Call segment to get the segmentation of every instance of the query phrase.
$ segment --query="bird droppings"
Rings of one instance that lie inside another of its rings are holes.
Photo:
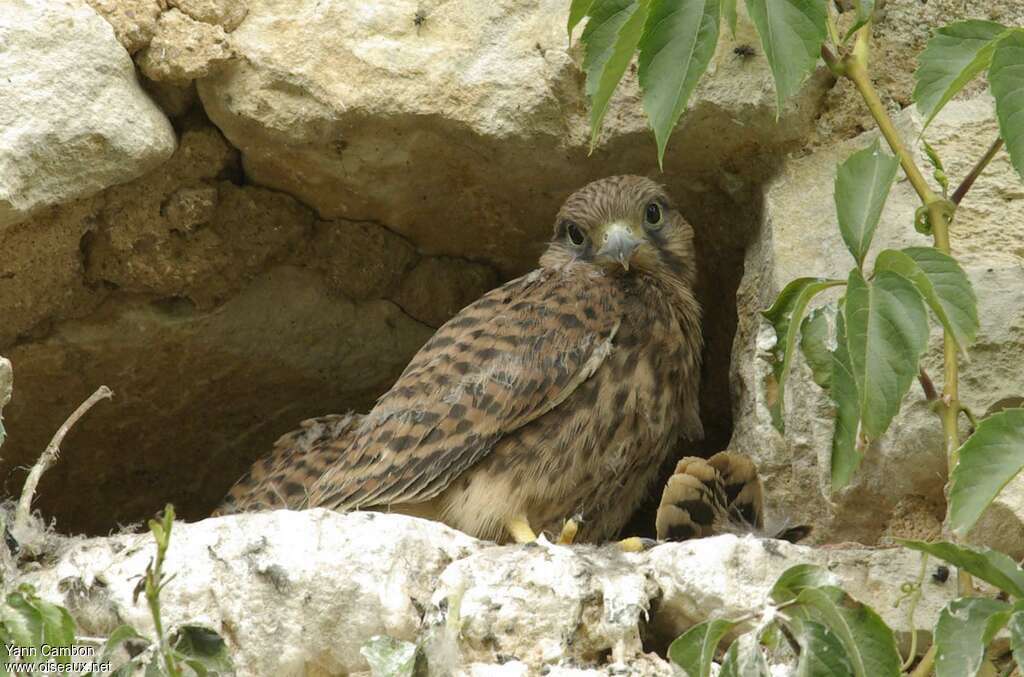
[[[166,626],[199,621],[210,627],[222,628],[240,675],[298,674],[312,663],[334,673],[369,669],[361,650],[375,635],[418,644],[430,669],[459,675],[530,674],[603,674],[672,675],[663,653],[670,641],[694,624],[712,617],[731,618],[763,610],[773,581],[786,567],[811,562],[833,570],[853,596],[873,606],[904,642],[908,637],[905,614],[891,606],[901,584],[919,573],[920,555],[899,548],[820,550],[779,541],[769,554],[764,539],[728,535],[660,546],[641,553],[624,553],[613,547],[549,545],[545,547],[501,546],[471,538],[439,523],[399,515],[359,513],[341,514],[318,509],[300,512],[280,511],[223,517],[176,525],[165,568],[175,575],[162,594]],[[19,581],[34,584],[44,598],[69,606],[76,600],[82,623],[100,625],[114,619],[131,624],[144,634],[153,632],[147,609],[132,600],[134,586],[153,553],[149,536],[126,534],[73,542],[39,570],[23,573]],[[919,626],[928,627],[955,592],[952,586],[926,586],[914,617]],[[268,585],[267,572],[287,572],[288,586]],[[245,553],[266,537],[254,568]],[[229,588],[232,595],[213,594]]]

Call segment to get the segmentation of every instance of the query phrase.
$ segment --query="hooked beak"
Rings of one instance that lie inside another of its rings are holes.
[[[597,254],[598,255],[620,263],[628,272],[630,259],[637,247],[641,244],[641,240],[634,235],[627,223],[615,222],[605,228],[602,245]]]

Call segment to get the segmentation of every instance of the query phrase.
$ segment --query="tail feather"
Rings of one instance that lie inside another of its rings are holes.
[[[212,516],[271,509],[302,509],[307,507],[311,486],[331,464],[338,462],[350,445],[350,438],[363,417],[356,414],[324,416],[303,421],[299,428],[279,438],[270,454],[254,463],[248,472],[232,486]]]

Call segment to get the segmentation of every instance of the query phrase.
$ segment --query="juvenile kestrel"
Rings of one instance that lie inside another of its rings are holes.
[[[659,184],[640,176],[617,176],[593,182],[570,196],[557,215],[553,237],[537,269],[488,293],[444,324],[416,355],[395,384],[366,416],[332,416],[311,420],[278,441],[273,452],[232,488],[218,513],[281,507],[390,510],[439,520],[476,537],[499,541],[532,539],[534,529],[557,533],[568,516],[582,515],[577,540],[596,542],[614,538],[649,491],[659,468],[680,437],[694,439],[703,436],[697,403],[702,342],[699,305],[693,294],[696,267],[692,227],[673,206]]]

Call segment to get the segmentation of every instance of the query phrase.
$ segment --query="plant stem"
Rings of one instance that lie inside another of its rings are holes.
[[[961,201],[985,168],[998,152],[1004,143],[1002,137],[997,137],[986,153],[970,171],[953,193],[951,200],[953,203],[959,205]]]
[[[934,666],[935,655],[937,650],[933,639],[933,643],[922,658],[918,665],[910,675],[910,677],[925,677],[931,673]]]
[[[858,30],[853,50],[843,61],[843,72],[855,86],[926,209],[933,236],[934,247],[943,253],[950,254],[948,203],[931,189],[901,137],[872,83],[867,70],[871,21]],[[960,407],[958,400],[958,358],[956,342],[949,330],[944,330],[944,378],[942,395],[939,401],[939,410],[942,423],[948,471],[950,476],[958,461],[959,436],[958,429],[958,418]],[[967,596],[973,592],[972,577],[961,569],[958,573],[959,593]]]
[[[23,537],[26,532],[31,514],[31,506],[37,486],[42,476],[57,459],[64,438],[77,421],[89,411],[99,400],[112,398],[113,393],[106,385],[100,387],[75,410],[59,428],[30,472],[24,484],[17,508],[13,527],[16,538]]]

